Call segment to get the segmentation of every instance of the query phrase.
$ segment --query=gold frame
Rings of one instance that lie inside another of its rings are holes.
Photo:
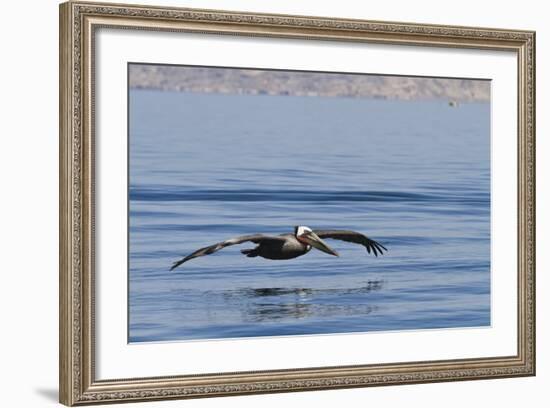
[[[216,396],[259,393],[326,389],[535,375],[535,32],[526,31],[326,18],[112,4],[69,2],[60,5],[60,346],[60,402],[67,405]],[[94,148],[93,50],[95,29],[107,27],[274,37],[366,42],[405,45],[421,45],[514,51],[517,55],[518,74],[518,347],[516,355],[487,358],[370,365],[363,365],[203,375],[102,380],[95,380],[94,369]]]

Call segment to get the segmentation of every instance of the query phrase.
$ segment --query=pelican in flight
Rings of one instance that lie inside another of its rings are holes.
[[[248,235],[232,238],[197,250],[189,255],[174,263],[170,270],[173,270],[182,264],[192,259],[217,252],[221,249],[229,246],[249,242],[257,244],[255,248],[241,250],[241,253],[249,257],[255,257],[259,256],[267,259],[276,260],[283,260],[295,258],[306,254],[313,248],[334,256],[340,256],[337,252],[328,246],[323,240],[323,238],[335,239],[358,244],[363,245],[369,254],[372,252],[376,257],[387,249],[379,243],[358,232],[346,230],[313,230],[306,226],[296,226],[294,233],[283,234],[279,235],[266,235],[260,234]]]

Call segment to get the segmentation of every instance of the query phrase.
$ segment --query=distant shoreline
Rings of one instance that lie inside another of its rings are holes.
[[[130,86],[129,90],[146,91],[156,91],[195,94],[212,94],[228,96],[236,95],[239,96],[281,96],[310,98],[317,97],[359,99],[386,101],[421,102],[438,102],[447,103],[451,106],[460,106],[461,104],[476,103],[490,103],[490,100],[460,100],[437,97],[413,98],[401,98],[393,97],[361,95],[362,96],[344,95],[332,95],[310,94],[301,94],[295,93],[291,94],[285,93],[270,93],[248,92],[232,92],[212,91],[206,92],[202,90],[173,89],[167,88],[147,87],[135,86]]]
[[[129,71],[129,85],[131,89],[144,89],[201,93],[210,93],[252,95],[278,95],[364,98],[386,100],[444,100],[454,103],[477,102],[490,102],[490,80],[473,79],[429,78],[355,74],[323,73],[245,69],[131,64]]]

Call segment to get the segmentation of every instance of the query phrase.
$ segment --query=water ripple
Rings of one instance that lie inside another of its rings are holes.
[[[367,202],[378,201],[387,202],[446,203],[479,204],[488,203],[490,198],[489,193],[454,194],[450,192],[439,194],[431,194],[395,191],[333,191],[327,190],[305,191],[261,189],[220,190],[214,189],[183,189],[179,187],[171,187],[165,186],[161,188],[147,187],[134,187],[130,188],[130,201],[150,201],[154,202],[165,201],[216,201],[239,202],[325,202]]]

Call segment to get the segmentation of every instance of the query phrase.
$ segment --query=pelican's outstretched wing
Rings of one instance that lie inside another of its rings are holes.
[[[211,254],[218,251],[223,248],[233,245],[240,244],[246,242],[252,242],[258,244],[264,242],[278,242],[284,245],[285,238],[281,236],[270,236],[259,234],[255,234],[253,235],[249,235],[232,238],[222,242],[209,246],[202,248],[198,250],[178,261],[174,263],[170,269],[171,270],[176,268],[185,262],[197,257]]]
[[[378,253],[382,254],[384,250],[388,251],[384,246],[377,242],[358,232],[347,230],[314,230],[313,232],[322,239],[327,238],[336,239],[363,245],[366,249],[369,254],[372,251],[375,256],[378,256]]]

